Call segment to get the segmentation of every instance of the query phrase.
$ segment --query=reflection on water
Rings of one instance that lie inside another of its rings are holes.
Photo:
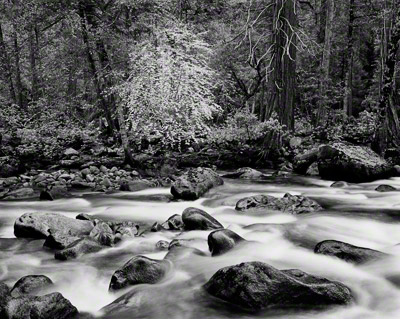
[[[257,182],[227,180],[225,185],[212,190],[207,197],[193,202],[163,202],[163,195],[169,194],[169,189],[152,189],[134,193],[98,194],[87,194],[81,198],[60,200],[52,202],[17,201],[0,203],[0,279],[11,285],[22,276],[30,274],[44,274],[51,278],[56,284],[51,291],[59,291],[81,311],[86,311],[100,316],[106,310],[108,318],[251,318],[336,319],[340,318],[363,319],[400,319],[400,222],[400,192],[380,193],[373,191],[378,184],[388,184],[400,188],[400,178],[365,184],[350,185],[345,188],[329,188],[331,182],[317,179],[291,176],[282,179]],[[208,231],[148,233],[141,237],[125,241],[115,248],[110,248],[74,261],[60,262],[54,259],[53,252],[42,248],[43,240],[34,241],[15,239],[13,235],[13,224],[16,218],[26,212],[37,211],[58,212],[74,218],[79,213],[86,213],[104,218],[135,221],[144,224],[164,221],[173,214],[180,214],[188,205],[206,210],[216,218],[226,227],[251,241],[222,256],[210,258],[207,244]],[[315,312],[245,314],[238,312],[229,306],[218,303],[203,292],[201,286],[220,268],[246,261],[264,261],[279,269],[298,268],[310,273],[342,282],[351,288],[356,296],[356,303],[348,307]],[[155,250],[155,244],[160,240],[170,241],[175,238],[190,239],[190,245],[205,252],[206,256],[191,255],[176,262],[162,282],[156,285],[142,285],[116,293],[108,293],[108,286],[112,273],[133,256],[139,254],[161,260],[166,253]],[[271,213],[264,216],[251,216],[233,210],[238,199],[258,194],[281,196],[287,192],[305,195],[317,200],[326,208],[323,212],[299,216]],[[333,239],[386,252],[390,257],[367,265],[356,266],[331,257],[313,254],[313,248],[318,241]],[[108,305],[103,311],[98,311]]]

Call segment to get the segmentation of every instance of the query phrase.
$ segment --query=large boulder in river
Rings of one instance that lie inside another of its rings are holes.
[[[208,282],[204,286],[207,292],[216,297],[240,307],[254,311],[264,309],[303,308],[312,308],[336,305],[344,305],[348,304],[352,301],[352,297],[350,289],[338,282],[331,281],[327,279],[310,275],[299,270],[279,270],[267,264],[260,262],[248,262],[237,265],[225,267],[217,271]]]
[[[320,176],[324,179],[333,180],[339,180],[358,183],[363,182],[369,182],[374,180],[387,178],[392,176],[393,172],[393,168],[389,163],[374,152],[370,148],[362,146],[346,145],[342,143],[334,143],[329,145],[324,145],[319,148],[318,161],[318,168]]]
[[[190,170],[185,173],[176,180],[172,185],[171,190],[171,194],[177,199],[191,200],[195,200],[199,198],[203,195],[210,189],[223,184],[223,180],[216,172],[209,168],[200,168]]]
[[[46,276],[42,275],[29,275],[21,278],[17,281],[11,291],[11,296],[15,298],[28,295],[32,295],[42,289],[45,289],[53,284],[52,280]]]
[[[17,298],[11,298],[7,300],[3,310],[4,318],[17,319],[70,319],[78,316],[78,310],[66,299],[58,292],[54,292],[43,296],[25,296]]]
[[[71,244],[64,249],[56,252],[55,255],[55,259],[61,260],[65,260],[74,259],[82,256],[88,254],[98,252],[104,248],[98,241],[92,238],[88,237],[87,238],[83,238],[76,241]]]
[[[155,284],[163,278],[170,266],[170,262],[163,260],[156,260],[152,259],[142,256],[135,256],[126,263],[121,268],[114,272],[110,283],[109,290],[116,290],[124,288],[130,286],[140,284]]]
[[[288,193],[281,198],[277,198],[272,196],[266,195],[258,195],[244,198],[238,201],[236,205],[235,209],[242,212],[261,211],[266,211],[270,210],[275,211],[279,211],[292,214],[299,214],[308,213],[321,210],[322,208],[317,202],[311,199],[304,196],[296,195],[292,195]]]
[[[212,256],[220,255],[230,250],[242,242],[246,240],[234,232],[228,229],[221,229],[211,232],[208,237],[208,245]]]
[[[26,213],[17,219],[14,225],[14,233],[16,237],[44,239],[52,233],[57,232],[68,234],[72,236],[81,236],[89,234],[93,227],[92,223],[88,221],[79,220],[67,217],[63,215],[55,213],[37,212],[33,213]]]
[[[384,257],[388,255],[385,253],[371,249],[356,246],[346,243],[334,240],[327,240],[321,242],[317,244],[314,250],[315,253],[320,254],[337,257],[351,263],[360,264],[376,260]]]
[[[182,214],[182,218],[184,225],[184,230],[210,230],[223,228],[223,226],[213,217],[206,212],[200,209],[192,207],[189,207],[184,210]]]

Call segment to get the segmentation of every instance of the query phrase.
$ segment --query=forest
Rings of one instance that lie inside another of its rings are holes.
[[[396,153],[399,138],[397,77],[398,43],[400,26],[399,3],[391,0],[349,1],[317,0],[313,1],[215,0],[135,0],[83,1],[31,0],[23,1],[3,0],[0,7],[0,59],[2,71],[0,81],[0,128],[4,146],[11,139],[12,148],[2,147],[3,162],[24,161],[31,156],[50,164],[60,159],[63,150],[69,146],[80,147],[82,143],[101,143],[107,147],[124,150],[127,163],[140,166],[135,156],[144,153],[186,152],[188,148],[239,149],[251,145],[260,158],[278,162],[290,159],[288,141],[295,136],[311,138],[310,144],[340,141],[370,146],[381,155]]]

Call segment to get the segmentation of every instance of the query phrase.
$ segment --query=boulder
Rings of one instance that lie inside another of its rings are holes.
[[[11,291],[11,297],[15,298],[27,295],[32,295],[40,290],[48,287],[54,284],[53,283],[52,280],[46,276],[42,275],[29,275],[23,277],[17,281]]]
[[[210,230],[223,228],[223,226],[213,217],[204,211],[200,209],[192,207],[189,207],[184,210],[182,214],[182,218],[184,225],[184,230]]]
[[[320,175],[323,179],[334,180],[340,180],[357,183],[374,181],[374,180],[387,178],[393,176],[393,167],[384,159],[367,147],[362,146],[348,145],[341,143],[335,143],[328,145],[324,145],[319,148],[318,161],[318,167]]]
[[[159,250],[167,250],[169,249],[169,245],[168,241],[162,240],[161,240],[156,243],[156,249]]]
[[[86,237],[88,238],[83,238],[76,241],[69,245],[65,249],[55,252],[55,259],[61,260],[65,260],[74,259],[82,256],[88,254],[98,252],[104,248],[98,241],[92,238]]]
[[[64,198],[69,198],[73,196],[68,192],[68,191],[66,187],[59,186],[55,186],[50,189],[41,191],[40,196],[40,200],[47,200],[51,201]]]
[[[89,236],[97,241],[102,245],[109,246],[113,246],[114,244],[114,235],[113,231],[109,225],[106,222],[102,221],[97,221],[95,226],[91,231],[89,235]]]
[[[80,237],[74,236],[72,236],[68,234],[60,232],[52,232],[46,239],[43,245],[45,247],[53,249],[60,250],[65,248],[74,242],[80,239]]]
[[[315,148],[298,155],[294,158],[293,165],[293,171],[296,173],[304,175],[306,174],[308,169],[313,163],[317,162],[319,153],[318,148]]]
[[[176,214],[168,218],[168,220],[161,225],[164,229],[169,230],[183,230],[184,226],[182,218],[182,216],[178,214]]]
[[[204,286],[205,290],[213,296],[243,308],[255,311],[263,309],[309,308],[313,309],[326,306],[349,304],[352,300],[351,290],[343,284],[319,277],[313,276],[299,270],[279,270],[267,264],[260,262],[248,262],[237,265],[229,266],[218,270]]]
[[[238,244],[246,240],[234,232],[228,229],[221,229],[211,232],[208,237],[208,245],[212,256],[216,256],[225,253],[233,248]]]
[[[256,170],[249,167],[243,167],[245,168],[241,168],[236,171],[235,172],[223,175],[224,178],[235,178],[244,179],[258,179],[266,176],[261,172]]]
[[[223,184],[223,179],[214,171],[212,169],[200,167],[196,169],[191,169],[182,175],[172,184],[171,189],[171,193],[176,199],[191,200],[195,200],[199,198],[203,195],[210,189]]]
[[[26,213],[17,219],[14,225],[14,233],[16,237],[44,239],[52,233],[58,232],[67,234],[78,237],[89,234],[93,227],[92,223],[88,221],[84,221],[71,218],[56,213],[36,212],[34,213]]]
[[[138,235],[139,233],[139,229],[140,229],[139,225],[134,222],[130,221],[121,221],[117,222],[108,222],[108,224],[111,228],[116,236],[125,237],[134,237]]]
[[[0,283],[0,316],[1,318],[3,308],[4,308],[6,304],[8,299],[11,298],[10,294],[10,290],[8,286],[5,283],[1,282]]]
[[[70,319],[78,316],[78,310],[66,299],[59,293],[57,292],[41,296],[27,296],[9,299],[6,304],[3,310],[5,318],[20,319]]]
[[[394,187],[390,185],[379,185],[375,190],[379,192],[390,192],[398,190]]]
[[[120,190],[123,191],[127,191],[134,192],[142,190],[153,187],[156,185],[152,182],[147,180],[141,179],[138,180],[126,181],[122,181],[120,185]]]
[[[311,176],[318,176],[319,174],[318,168],[318,164],[319,163],[315,162],[313,163],[312,163],[309,167],[306,172],[306,175]]]
[[[69,148],[65,150],[63,154],[63,155],[68,157],[77,156],[79,155],[79,152],[72,148]]]
[[[170,266],[169,262],[162,260],[156,260],[152,259],[142,256],[135,256],[126,263],[121,268],[114,272],[110,283],[109,290],[116,290],[135,285],[140,284],[154,284],[158,282],[163,278],[167,271]]]
[[[372,249],[354,246],[350,244],[334,240],[328,240],[320,242],[316,245],[314,251],[316,254],[320,254],[337,257],[351,263],[360,264],[376,260],[388,256],[385,253],[378,251]]]
[[[311,199],[304,196],[298,195],[292,195],[288,193],[281,198],[277,198],[272,196],[266,195],[258,195],[244,198],[238,201],[236,205],[235,209],[242,212],[253,211],[269,211],[267,210],[279,211],[296,215],[299,214],[308,213],[318,211],[320,211],[322,208],[317,202]]]
[[[18,199],[33,198],[37,196],[38,196],[38,192],[37,192],[33,189],[29,187],[23,187],[25,188],[21,188],[8,192],[6,197],[4,198],[8,200],[14,199]]]

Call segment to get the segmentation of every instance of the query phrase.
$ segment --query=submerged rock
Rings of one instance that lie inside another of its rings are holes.
[[[330,187],[335,188],[342,188],[347,187],[349,186],[347,182],[341,181],[337,181],[333,183],[330,186]]]
[[[184,225],[184,230],[206,230],[219,229],[223,227],[216,219],[204,211],[193,207],[189,207],[184,210],[182,214],[182,218]]]
[[[310,275],[299,270],[279,270],[267,264],[260,262],[248,262],[237,265],[226,267],[218,270],[206,284],[204,287],[208,293],[227,302],[234,304],[245,309],[256,311],[263,309],[306,308],[312,308],[336,305],[344,305],[348,304],[352,301],[352,297],[350,289],[338,282],[331,281],[327,279]]]
[[[26,213],[17,219],[14,225],[14,233],[16,237],[44,239],[52,233],[57,232],[68,234],[72,236],[81,236],[89,234],[93,227],[92,222],[79,220],[67,217],[63,215],[54,213],[37,212],[35,213]]]
[[[41,296],[25,296],[17,298],[10,298],[6,303],[3,310],[4,316],[5,318],[20,319],[70,319],[78,316],[78,310],[66,299],[59,293],[57,292]]]
[[[176,214],[168,218],[168,220],[161,225],[164,229],[169,230],[183,230],[184,226],[183,219],[182,221],[182,216],[178,214]]]
[[[17,281],[11,291],[11,296],[15,298],[27,295],[31,295],[40,290],[48,287],[53,284],[52,280],[46,276],[42,275],[29,275],[23,277]]]
[[[76,241],[71,244],[64,249],[56,252],[55,255],[55,259],[61,260],[65,260],[74,259],[82,256],[88,254],[98,252],[104,248],[97,240],[87,237],[88,238],[83,238]]]
[[[202,251],[196,248],[177,244],[174,244],[169,246],[169,250],[165,257],[164,256],[164,260],[168,260],[174,262],[176,262],[180,260],[186,260],[191,258],[194,256],[206,256],[206,254]]]
[[[242,242],[247,241],[246,240],[234,232],[228,229],[222,229],[211,232],[208,237],[208,245],[212,256],[220,255],[234,248],[238,244]]]
[[[375,190],[379,192],[390,192],[398,190],[394,187],[390,185],[379,185]]]
[[[195,200],[199,198],[203,195],[210,189],[223,184],[223,180],[216,172],[209,168],[200,168],[190,170],[185,173],[178,178],[172,185],[171,190],[171,194],[177,199],[191,200]]]
[[[110,283],[109,290],[116,290],[135,285],[140,284],[155,284],[163,278],[171,264],[164,260],[156,260],[152,259],[142,256],[135,256],[126,263],[121,268],[114,272]]]
[[[319,148],[318,163],[318,167],[320,175],[323,179],[334,180],[340,180],[357,183],[375,181],[373,180],[387,178],[393,176],[393,168],[389,163],[374,152],[370,148],[362,146],[348,145],[341,143],[334,143],[329,145],[324,145]]]
[[[235,209],[239,211],[260,210],[272,210],[279,211],[296,215],[299,214],[308,213],[321,210],[322,208],[317,202],[304,196],[298,195],[292,195],[288,193],[281,198],[277,198],[272,196],[266,195],[258,195],[244,198],[238,201],[236,205]]]
[[[360,264],[379,259],[388,255],[385,253],[371,249],[356,246],[346,243],[334,240],[327,240],[319,243],[315,246],[314,253],[337,257],[351,263]]]

